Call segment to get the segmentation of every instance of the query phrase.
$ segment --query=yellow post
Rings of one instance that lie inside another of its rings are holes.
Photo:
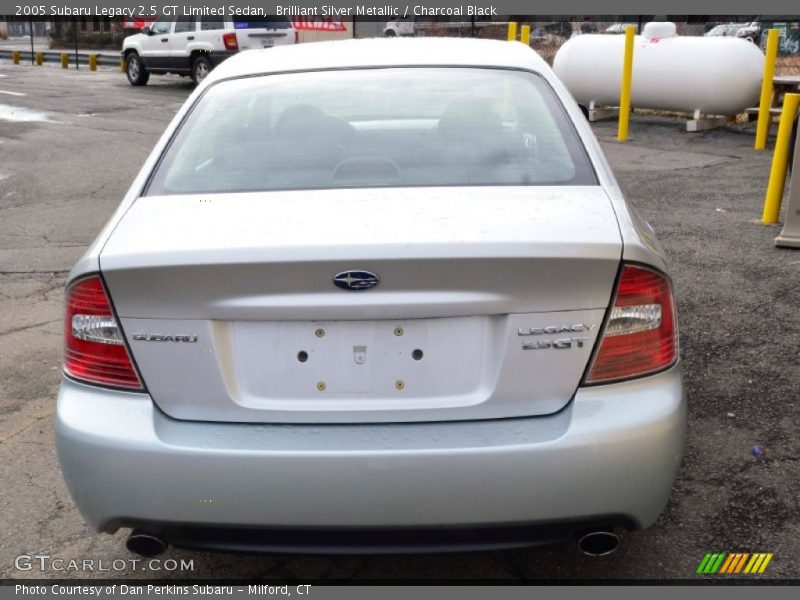
[[[41,52],[37,52],[35,53],[35,57],[36,65],[38,66],[42,66],[44,58],[43,53]]]
[[[797,115],[800,104],[800,94],[788,94],[784,94],[783,106],[780,119],[768,186],[762,216],[762,223],[767,224],[778,223],[787,170],[790,140],[793,122]]]
[[[776,29],[769,29],[766,48],[764,69],[760,99],[755,141],[755,150],[765,150],[771,117],[770,110],[772,102],[773,88],[773,79],[778,50],[779,40],[779,31]]]
[[[69,57],[68,53],[64,53],[66,52],[60,54],[60,58],[61,66],[64,70],[68,68]]]
[[[630,99],[632,80],[633,54],[634,46],[635,27],[631,25],[626,27],[622,77],[620,93],[620,97],[619,116],[617,141],[622,142],[627,141],[628,137],[628,131],[630,107]]]
[[[120,72],[125,73],[126,71],[126,67],[125,60],[124,58],[120,58]]]
[[[12,51],[12,58],[13,64],[18,65],[20,64],[20,52],[18,51]]]
[[[520,41],[525,44],[529,46],[530,40],[530,26],[526,24],[521,26],[520,31]]]
[[[509,22],[508,27],[508,32],[507,41],[515,41],[517,38],[517,22]]]
[[[89,57],[89,67],[90,71],[96,71],[97,69],[97,55],[95,54],[90,54]]]

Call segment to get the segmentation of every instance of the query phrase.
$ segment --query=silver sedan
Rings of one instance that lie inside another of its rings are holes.
[[[389,552],[514,547],[578,538],[584,551],[597,555],[614,550],[617,531],[652,525],[667,501],[683,449],[685,414],[673,293],[662,252],[649,226],[626,203],[590,127],[563,85],[535,52],[521,43],[430,38],[330,42],[242,52],[215,69],[179,110],[109,223],[71,273],[66,300],[64,373],[57,409],[57,449],[68,487],[86,519],[100,532],[134,529],[127,547],[147,556],[177,547],[276,552]]]

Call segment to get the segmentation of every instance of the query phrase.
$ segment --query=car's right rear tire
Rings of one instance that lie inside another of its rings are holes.
[[[150,74],[145,67],[141,59],[137,53],[131,52],[126,57],[126,75],[131,85],[136,86],[143,86],[147,84]]]

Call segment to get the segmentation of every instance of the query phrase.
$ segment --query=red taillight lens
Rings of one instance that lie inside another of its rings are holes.
[[[238,44],[237,37],[235,31],[230,33],[225,33],[222,37],[225,49],[229,51],[238,51]]]
[[[68,375],[86,382],[139,390],[143,388],[124,343],[121,330],[115,318],[108,297],[101,279],[95,275],[77,281],[67,289],[66,300],[64,368]]]
[[[612,308],[598,349],[585,383],[601,383],[640,376],[661,370],[673,364],[678,357],[678,346],[674,304],[670,283],[666,276],[644,267],[625,265],[621,274]]]

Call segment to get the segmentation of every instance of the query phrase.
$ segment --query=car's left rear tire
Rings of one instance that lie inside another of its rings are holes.
[[[204,56],[197,56],[192,64],[191,76],[194,82],[197,84],[201,83],[210,72],[212,68],[210,60]]]

